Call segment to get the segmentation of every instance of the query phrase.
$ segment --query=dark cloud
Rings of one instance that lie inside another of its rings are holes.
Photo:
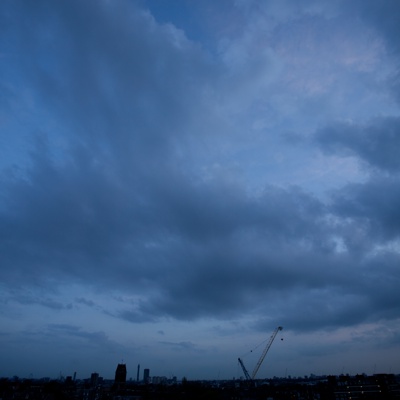
[[[135,323],[154,322],[157,320],[151,314],[138,311],[129,310],[125,310],[116,315],[117,317],[130,322]]]
[[[360,16],[373,24],[386,40],[392,51],[394,50],[398,56],[400,48],[397,38],[400,33],[399,22],[400,24],[400,18],[399,14],[400,10],[400,4],[395,0],[385,0],[379,4],[372,0],[366,1],[357,1],[350,5],[350,9],[356,12]]]
[[[58,310],[71,310],[74,306],[70,303],[65,303],[58,300],[57,293],[51,289],[46,288],[46,286],[42,287],[42,290],[36,291],[32,290],[32,288],[22,287],[17,288],[15,286],[8,291],[6,287],[4,290],[3,300],[6,304],[7,302],[16,303],[21,305],[28,306],[39,305],[49,309]],[[26,282],[20,281],[21,285],[25,285]]]
[[[85,305],[89,307],[94,307],[96,305],[95,302],[92,301],[82,297],[83,298],[76,298],[75,300],[77,303]]]
[[[72,337],[77,339],[81,339],[95,347],[108,347],[111,343],[104,332],[99,331],[97,332],[88,332],[79,327],[74,325],[64,324],[48,324],[48,330],[44,333],[50,336],[58,336]]]
[[[367,165],[390,172],[395,172],[400,170],[400,160],[398,156],[398,149],[400,146],[400,119],[393,117],[386,117],[373,120],[365,125],[360,125],[352,123],[338,123],[325,128],[317,132],[316,136],[316,140],[325,152],[344,155],[345,156],[355,156],[361,158]]]
[[[377,30],[383,39],[387,49],[387,53],[389,54],[398,60],[400,49],[398,38],[400,34],[400,4],[395,0],[386,0],[380,3],[379,4],[372,0],[355,2],[350,5],[350,10],[363,19]],[[388,92],[392,94],[400,105],[400,76],[398,67],[396,67],[385,83]]]
[[[174,342],[160,341],[159,343],[165,346],[167,346],[171,348],[175,351],[181,351],[188,352],[201,351],[194,343],[186,341],[184,342]]]
[[[259,311],[258,303],[272,304],[263,311],[273,319],[279,319],[298,330],[367,321],[371,314],[364,311],[367,307],[378,315],[385,307],[386,300],[377,297],[379,293],[394,293],[382,283],[375,286],[376,297],[370,295],[371,288],[367,284],[354,294],[353,280],[361,282],[358,271],[364,271],[363,254],[374,239],[383,243],[399,234],[394,216],[397,211],[396,181],[379,182],[369,185],[352,185],[338,192],[334,203],[329,207],[297,188],[285,190],[270,186],[258,198],[245,195],[239,188],[213,183],[191,184],[184,175],[175,175],[176,181],[171,185],[161,184],[142,194],[140,204],[134,194],[106,179],[101,168],[88,167],[74,168],[57,167],[42,156],[37,161],[29,181],[14,181],[9,186],[10,205],[15,211],[4,216],[3,237],[7,237],[3,249],[4,260],[18,266],[17,271],[25,270],[27,279],[32,265],[36,265],[35,280],[44,282],[50,273],[54,282],[68,280],[82,282],[90,276],[92,284],[124,289],[140,295],[150,288],[150,293],[137,303],[127,304],[115,316],[134,323],[158,321],[168,317],[189,320],[205,317],[229,318]],[[293,289],[301,296],[293,303],[275,307],[277,293],[288,299]],[[296,310],[298,306],[310,309],[305,319],[300,319]],[[348,253],[338,253],[337,236]],[[393,203],[379,195],[389,190],[392,195]],[[4,279],[15,279],[7,268],[3,273]],[[379,315],[389,318],[396,316],[397,310],[391,314],[387,312]],[[389,261],[382,271],[383,275],[390,265]],[[73,186],[82,181],[79,190]],[[79,303],[91,305],[81,298]],[[344,305],[339,300],[344,298],[348,300]],[[366,283],[372,278],[365,275]]]
[[[335,211],[340,217],[351,219],[353,226],[357,225],[360,229],[364,229],[366,236],[384,243],[389,240],[394,240],[398,238],[400,234],[399,216],[400,196],[400,183],[398,177],[383,177],[379,176],[370,180],[364,184],[355,184],[349,185],[340,192],[335,199],[334,205]]]
[[[71,304],[65,305],[53,299],[49,298],[38,298],[35,296],[25,296],[21,295],[14,299],[14,300],[22,304],[27,305],[37,304],[46,307],[57,310],[68,309],[72,308]]]

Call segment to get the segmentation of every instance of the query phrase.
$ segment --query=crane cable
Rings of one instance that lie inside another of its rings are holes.
[[[252,349],[246,353],[245,353],[239,358],[242,358],[246,356],[254,351],[269,340],[271,339],[269,338],[262,341],[262,342],[257,345]]]

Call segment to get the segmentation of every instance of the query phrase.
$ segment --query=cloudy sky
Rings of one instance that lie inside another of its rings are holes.
[[[3,0],[0,7],[0,376],[40,377],[78,374],[78,378],[87,378],[92,371],[112,379],[117,363],[126,362],[129,376],[136,378],[137,363],[155,375],[211,379],[243,376],[236,359],[241,355],[250,372],[274,328],[283,325],[258,376],[389,372],[400,373],[400,47],[400,3],[396,0],[258,0],[149,1],[145,0]]]

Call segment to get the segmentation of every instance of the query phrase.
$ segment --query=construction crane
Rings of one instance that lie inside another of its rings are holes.
[[[244,373],[247,380],[251,380],[251,378],[248,372],[241,359],[242,358],[238,358],[238,361],[241,366],[242,369]]]
[[[264,349],[253,371],[251,377],[249,374],[243,362],[239,357],[238,361],[241,366],[247,380],[254,380],[259,369],[264,360],[266,355],[279,331],[280,331],[284,328],[280,326],[278,326],[273,332]]]

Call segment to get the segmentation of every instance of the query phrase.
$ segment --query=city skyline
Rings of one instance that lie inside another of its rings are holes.
[[[237,357],[252,371],[274,328],[283,326],[259,371],[257,377],[389,373],[400,374],[400,108],[400,2],[393,0],[304,0],[206,0],[202,1],[98,0],[7,0],[0,2],[0,376],[34,377],[67,375],[88,376],[94,371],[105,377],[114,377],[115,365],[122,362],[131,366],[127,376],[135,379],[138,363],[156,376],[185,376],[189,379],[229,379],[243,375]]]

